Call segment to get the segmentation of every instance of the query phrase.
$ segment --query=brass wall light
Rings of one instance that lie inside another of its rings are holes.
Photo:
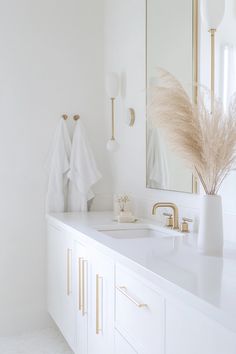
[[[129,127],[133,127],[135,123],[135,110],[132,108],[128,108],[127,110],[126,123]]]
[[[203,0],[202,3],[202,12],[203,18],[205,21],[208,27],[209,32],[211,37],[211,111],[213,114],[214,110],[214,106],[215,88],[215,34],[219,26],[223,19],[225,11],[225,0]]]
[[[106,146],[108,151],[111,152],[115,152],[119,149],[119,145],[115,138],[115,100],[116,98],[119,94],[119,76],[115,73],[110,73],[107,75],[106,82],[106,87],[107,93],[111,101],[111,105],[112,127],[112,132],[111,137],[108,141]]]

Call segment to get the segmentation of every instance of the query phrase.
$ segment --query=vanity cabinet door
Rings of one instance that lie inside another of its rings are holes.
[[[166,310],[166,354],[236,354],[236,334],[229,331],[218,323],[211,320],[201,313],[180,303],[173,301],[167,301]]]
[[[89,257],[90,268],[89,289],[89,305],[88,328],[88,354],[114,354],[114,264],[110,259],[96,251],[91,251]]]
[[[75,293],[76,323],[76,354],[88,354],[88,314],[89,310],[88,305],[88,298],[89,294],[88,290],[89,276],[89,264],[86,247],[79,242],[75,242],[75,260],[74,258],[75,266],[75,286],[76,288]]]
[[[48,311],[54,320],[72,349],[75,349],[75,313],[73,295],[73,284],[72,280],[73,266],[73,239],[71,235],[65,231],[52,225],[48,225],[47,242],[47,295]]]
[[[115,336],[115,354],[138,354],[125,339],[118,331],[116,331]]]

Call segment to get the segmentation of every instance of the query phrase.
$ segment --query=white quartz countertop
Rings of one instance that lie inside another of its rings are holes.
[[[74,213],[52,214],[48,216],[48,221],[67,229],[79,231],[87,241],[92,243],[112,257],[117,261],[125,264],[158,287],[172,296],[180,298],[185,303],[195,307],[212,319],[217,321],[232,331],[236,332],[236,246],[233,244],[226,244],[223,258],[203,256],[196,250],[196,235],[176,236],[171,237],[170,232],[164,237],[157,237],[122,239],[111,237],[98,231],[98,229],[103,229],[109,226],[113,227],[118,224],[113,221],[113,214],[110,212],[92,212],[88,213]],[[130,227],[135,229],[139,223],[150,224],[154,224],[153,221],[141,220],[136,224],[130,224]],[[164,228],[162,232],[166,232]]]

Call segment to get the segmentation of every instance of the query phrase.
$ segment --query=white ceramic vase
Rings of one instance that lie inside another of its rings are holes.
[[[222,203],[221,196],[215,195],[203,195],[202,198],[200,214],[200,224],[198,238],[198,247],[199,251],[207,255],[213,256],[217,256],[221,257],[223,254],[223,224]]]

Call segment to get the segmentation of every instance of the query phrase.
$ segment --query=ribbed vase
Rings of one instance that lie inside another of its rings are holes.
[[[200,214],[200,224],[198,238],[198,248],[201,253],[211,256],[217,256],[221,257],[223,254],[223,224],[222,203],[221,196],[215,195],[204,195],[202,198]]]

